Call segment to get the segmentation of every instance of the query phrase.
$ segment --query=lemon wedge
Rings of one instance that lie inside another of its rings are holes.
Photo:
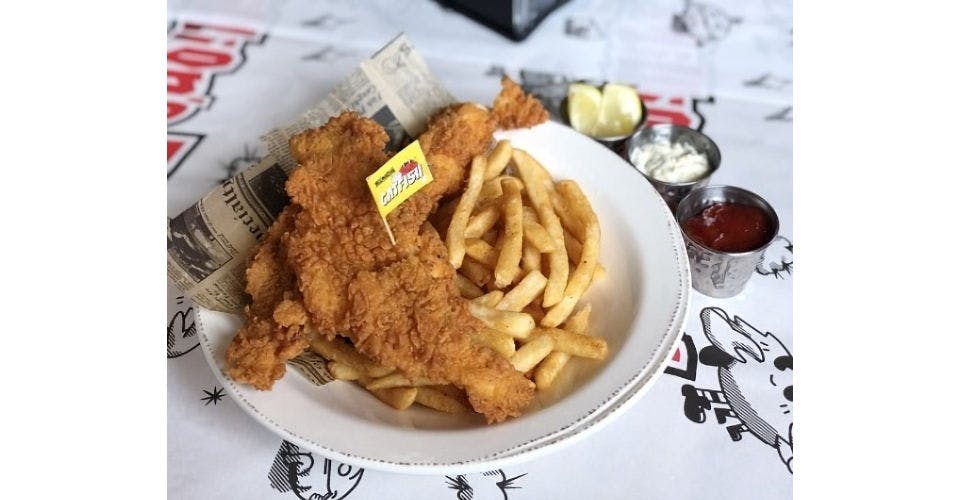
[[[568,91],[567,111],[571,126],[576,130],[587,135],[591,135],[600,114],[600,109],[602,100],[602,96],[599,89],[591,85],[575,83],[569,86]]]
[[[599,114],[593,128],[591,135],[595,137],[612,137],[623,136],[631,133],[641,119],[642,111],[642,105],[636,90],[631,86],[616,84],[606,84],[603,89]]]
[[[606,84],[601,90],[594,86],[580,83],[573,83],[568,87],[567,112],[571,126],[576,130],[587,135],[600,138],[625,136],[632,132],[642,117],[642,103],[635,89],[631,86],[619,84]]]

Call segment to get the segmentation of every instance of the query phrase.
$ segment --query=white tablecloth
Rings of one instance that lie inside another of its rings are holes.
[[[459,14],[429,2],[407,0],[356,2],[326,0],[210,2],[170,0],[168,54],[185,44],[216,44],[217,68],[169,99],[183,106],[168,122],[168,216],[175,216],[218,183],[257,159],[264,153],[259,134],[289,120],[320,99],[358,63],[403,30],[446,86],[460,99],[489,103],[498,90],[502,71],[528,86],[546,78],[631,81],[642,90],[653,120],[687,123],[708,133],[722,149],[722,166],[711,182],[746,187],[767,199],[780,214],[781,233],[743,294],[729,300],[712,299],[694,292],[683,342],[666,373],[632,409],[584,441],[539,460],[485,474],[438,476],[398,475],[346,466],[289,444],[256,423],[225,395],[197,346],[192,304],[168,284],[168,496],[177,499],[388,498],[408,499],[637,498],[678,499],[725,498],[788,498],[792,487],[792,55],[792,4],[788,1],[574,1],[553,13],[524,43],[514,43]],[[217,25],[217,41],[184,40],[175,36],[187,22]],[[704,334],[704,322],[710,324],[711,339]]]

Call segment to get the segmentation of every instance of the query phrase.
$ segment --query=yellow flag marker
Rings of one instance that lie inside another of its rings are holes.
[[[433,180],[432,174],[428,166],[423,152],[418,141],[414,141],[390,159],[382,166],[366,178],[367,183],[389,236],[391,243],[395,245],[395,239],[387,221],[387,215],[418,191]]]

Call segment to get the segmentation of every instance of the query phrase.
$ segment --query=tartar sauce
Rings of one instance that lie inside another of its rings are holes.
[[[688,143],[675,143],[655,142],[646,144],[632,151],[631,160],[635,166],[657,180],[674,183],[695,181],[705,176],[709,170],[709,166],[707,158]]]

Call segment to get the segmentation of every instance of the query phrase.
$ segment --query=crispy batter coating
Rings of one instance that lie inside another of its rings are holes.
[[[295,137],[290,146],[300,165],[287,182],[288,195],[303,210],[283,240],[289,262],[297,277],[309,323],[322,335],[347,335],[361,353],[411,376],[425,376],[465,388],[476,409],[496,421],[519,413],[533,395],[533,384],[490,350],[470,343],[469,334],[482,326],[471,315],[456,288],[444,245],[435,231],[420,228],[441,196],[459,189],[469,160],[489,147],[494,126],[488,112],[473,105],[458,105],[443,111],[432,120],[421,140],[435,179],[388,217],[398,244],[391,246],[363,179],[388,159],[383,152],[388,137],[376,123],[353,114],[342,114],[322,128]]]
[[[292,226],[299,208],[289,205],[270,228],[254,253],[246,272],[246,290],[253,300],[245,309],[245,322],[226,351],[228,374],[236,381],[249,384],[259,389],[267,389],[285,373],[285,363],[305,350],[308,344],[300,326],[282,327],[274,320],[274,310],[281,304],[299,304],[299,292],[296,287],[296,278],[286,265],[280,239]]]
[[[466,171],[473,157],[486,151],[492,140],[493,133],[496,128],[496,121],[489,111],[483,107],[472,103],[464,103],[448,107],[435,114],[429,121],[426,130],[418,139],[426,155],[434,176],[434,181],[425,188],[444,194],[460,191],[466,176]]]
[[[547,121],[549,114],[540,101],[533,96],[524,93],[522,88],[508,77],[504,76],[501,80],[502,89],[500,93],[495,99],[492,113],[499,127],[507,129],[522,128],[528,128]]]
[[[291,152],[299,164],[285,184],[291,203],[270,230],[256,251],[247,271],[247,291],[253,300],[246,310],[246,320],[227,352],[228,372],[236,380],[264,390],[284,374],[284,363],[307,348],[306,330],[329,336],[349,336],[359,351],[410,376],[424,376],[464,388],[473,407],[493,422],[519,414],[533,396],[534,385],[490,349],[472,344],[469,336],[483,325],[470,314],[465,300],[460,297],[442,240],[426,219],[442,197],[461,190],[471,158],[488,150],[499,119],[502,126],[530,126],[538,115],[528,96],[507,80],[493,113],[476,104],[456,104],[436,113],[419,139],[435,179],[387,216],[397,244],[392,246],[366,187],[365,178],[388,159],[386,132],[374,122],[349,111],[334,118],[321,128],[306,131],[290,139]]]
[[[471,315],[454,282],[454,270],[449,264],[445,245],[431,226],[426,225],[419,238],[419,252],[378,271],[361,271],[348,289],[351,306],[349,317],[349,336],[358,350],[388,366],[394,366],[410,377],[424,377],[454,384],[466,390],[471,405],[491,422],[518,415],[533,396],[535,385],[514,369],[506,360],[489,349],[472,343],[468,335],[481,329],[483,325]]]

